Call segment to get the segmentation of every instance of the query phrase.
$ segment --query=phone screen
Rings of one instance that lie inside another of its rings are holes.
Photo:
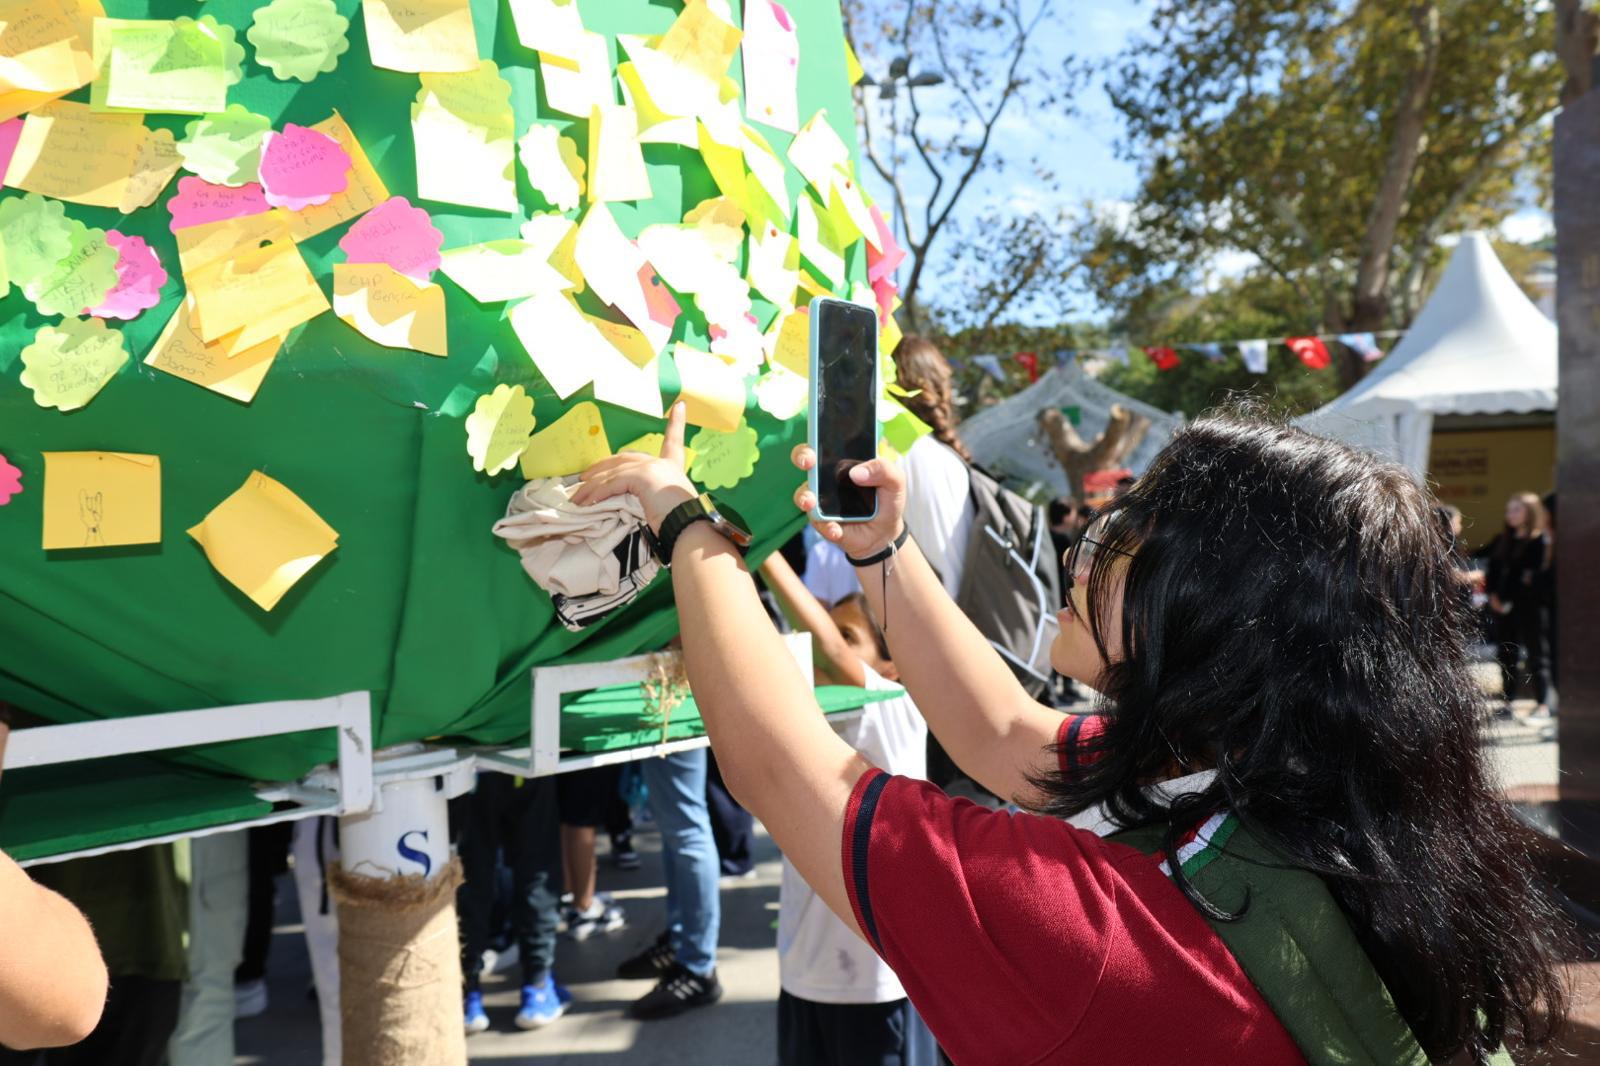
[[[854,465],[872,459],[877,452],[876,339],[876,313],[871,309],[842,301],[827,300],[816,303],[812,327],[816,332],[817,370],[813,387],[819,513],[840,518],[868,518],[875,513],[875,489],[858,487],[846,476]]]

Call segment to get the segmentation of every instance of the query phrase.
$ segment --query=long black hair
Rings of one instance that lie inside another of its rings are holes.
[[[1101,683],[1107,726],[1073,774],[1039,779],[1052,813],[1069,814],[1101,802],[1123,826],[1166,823],[1169,855],[1177,834],[1226,807],[1287,862],[1322,874],[1424,1050],[1436,1060],[1467,1050],[1480,1061],[1511,1031],[1534,1043],[1548,1037],[1564,1016],[1566,996],[1554,962],[1562,918],[1536,882],[1513,816],[1499,800],[1479,749],[1481,702],[1468,668],[1466,617],[1431,499],[1408,472],[1357,450],[1247,413],[1206,416],[1179,431],[1133,488],[1110,503],[1101,543],[1115,550],[1097,552],[1088,572],[1088,620],[1103,658],[1116,582],[1122,580],[1122,660],[1107,665]],[[1206,767],[1218,771],[1210,787],[1165,804],[1143,791],[1152,781]],[[1196,905],[1211,911],[1179,874],[1179,885]]]

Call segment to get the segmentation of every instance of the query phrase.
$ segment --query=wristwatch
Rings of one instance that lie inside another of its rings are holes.
[[[752,538],[746,522],[731,508],[714,500],[710,495],[705,493],[681,504],[670,512],[662,522],[659,532],[654,534],[655,554],[664,566],[670,567],[675,544],[685,529],[697,521],[709,521],[715,530],[742,551],[750,545]]]

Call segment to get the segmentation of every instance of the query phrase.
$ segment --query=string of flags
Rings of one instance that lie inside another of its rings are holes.
[[[1181,366],[1187,352],[1211,362],[1223,362],[1228,358],[1227,347],[1236,349],[1246,368],[1257,375],[1267,372],[1269,349],[1275,345],[1287,346],[1310,370],[1323,370],[1332,364],[1330,341],[1343,345],[1369,363],[1382,359],[1386,353],[1378,342],[1400,337],[1404,331],[1390,330],[1221,342],[1189,343],[1164,346],[1141,346],[1118,342],[1106,347],[1081,349],[1059,348],[1052,353],[1057,366],[1064,366],[1076,360],[1099,359],[1128,365],[1134,356],[1147,358],[1163,373]],[[966,360],[1000,382],[1006,382],[1004,357],[1024,368],[1031,384],[1040,378],[1041,354],[1036,351],[1022,351],[1008,357],[990,354],[971,356]]]

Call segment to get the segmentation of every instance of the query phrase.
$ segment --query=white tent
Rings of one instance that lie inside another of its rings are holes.
[[[1375,370],[1349,391],[1299,421],[1305,428],[1391,455],[1420,475],[1426,471],[1434,416],[1555,411],[1557,395],[1557,328],[1516,285],[1482,233],[1463,236],[1429,299],[1402,340]]]
[[[1106,429],[1112,404],[1118,404],[1150,419],[1152,425],[1140,445],[1126,461],[1130,469],[1140,474],[1183,421],[1182,416],[1171,414],[1121,394],[1086,375],[1076,362],[1049,370],[1026,389],[975,414],[960,425],[957,431],[981,466],[1027,485],[1040,484],[1057,497],[1069,492],[1064,471],[1055,460],[1049,444],[1036,419],[1041,409],[1075,407],[1081,412],[1077,430],[1085,439],[1093,439]]]

